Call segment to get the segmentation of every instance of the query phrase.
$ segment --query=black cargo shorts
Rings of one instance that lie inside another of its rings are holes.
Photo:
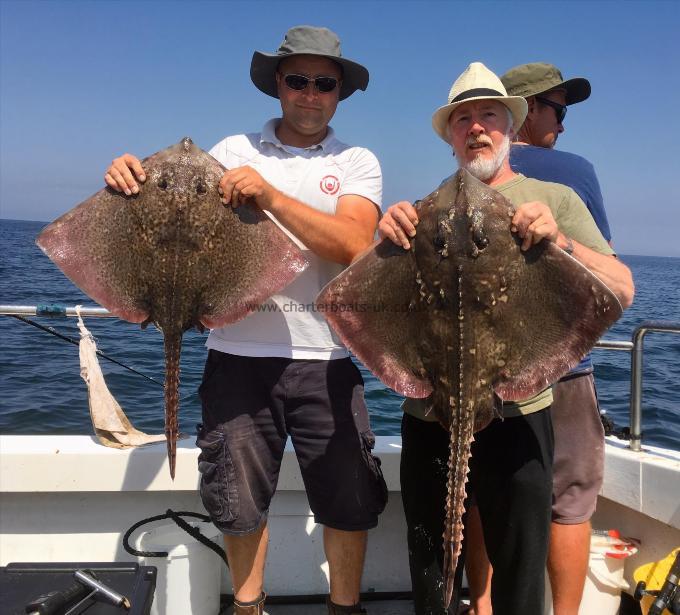
[[[272,357],[246,357],[210,350],[199,392],[201,398],[203,423],[198,426],[200,492],[203,503],[216,526],[226,534],[239,535],[254,532],[266,518],[276,486],[285,445],[289,434],[296,453],[311,509],[316,522],[339,530],[365,530],[375,527],[387,500],[387,490],[378,459],[371,454],[376,439],[370,429],[363,393],[363,381],[359,371],[349,358],[333,360],[300,360]]]

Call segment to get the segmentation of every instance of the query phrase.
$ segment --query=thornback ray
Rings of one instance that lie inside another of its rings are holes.
[[[147,178],[137,195],[128,196],[105,188],[48,225],[37,238],[37,244],[73,282],[94,300],[120,318],[143,325],[152,321],[165,336],[165,425],[170,473],[174,479],[176,454],[179,369],[182,333],[194,326],[215,328],[236,322],[258,308],[265,300],[288,285],[308,264],[298,247],[261,209],[249,203],[235,208],[221,204],[217,186],[226,168],[187,138],[141,161]]]
[[[510,231],[513,206],[506,198],[462,169],[416,205],[419,223],[409,251],[385,240],[373,246],[322,290],[317,299],[318,306],[346,346],[385,384],[407,397],[426,398],[427,407],[450,433],[450,448],[444,541],[445,602],[451,602],[454,572],[461,547],[463,506],[473,432],[483,429],[498,413],[499,400],[522,401],[537,394],[572,369],[622,313],[620,302],[608,287],[576,260],[546,239],[522,253],[518,237]]]

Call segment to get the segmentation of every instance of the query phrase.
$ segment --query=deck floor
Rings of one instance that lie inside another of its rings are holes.
[[[377,600],[362,603],[363,608],[367,610],[368,615],[414,615],[413,603],[409,600]],[[324,604],[274,604],[265,606],[265,612],[269,615],[327,615],[328,611]],[[232,615],[232,610],[230,606],[221,612],[224,615]]]
[[[362,605],[370,615],[413,615],[413,606],[411,601],[403,600],[393,600],[391,601],[377,601],[366,603]],[[322,604],[309,604],[307,605],[272,605],[266,607],[266,612],[270,615],[327,615],[328,611],[326,606]]]

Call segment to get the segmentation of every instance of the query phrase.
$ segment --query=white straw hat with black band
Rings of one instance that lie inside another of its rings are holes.
[[[314,55],[328,58],[342,67],[343,74],[339,97],[340,101],[347,98],[358,89],[365,91],[369,81],[369,74],[366,68],[357,63],[342,57],[340,47],[340,41],[337,35],[327,28],[308,26],[295,26],[288,30],[282,43],[276,53],[272,54],[255,51],[252,58],[250,71],[251,79],[258,89],[272,97],[278,98],[276,79],[275,74],[280,61],[285,58],[297,55]]]
[[[508,108],[513,118],[513,129],[516,134],[525,120],[527,113],[527,104],[525,98],[518,96],[508,96],[504,86],[498,77],[483,64],[479,62],[472,62],[458,78],[451,87],[448,98],[448,103],[435,111],[432,118],[432,126],[436,133],[446,142],[450,143],[448,124],[451,113],[460,105],[467,102],[486,99],[497,100]]]

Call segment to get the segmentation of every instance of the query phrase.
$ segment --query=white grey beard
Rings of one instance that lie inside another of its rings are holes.
[[[486,181],[490,179],[495,175],[502,165],[509,152],[510,144],[510,137],[506,134],[495,156],[491,160],[481,155],[475,158],[470,162],[464,165],[465,169],[478,179],[482,181]]]

